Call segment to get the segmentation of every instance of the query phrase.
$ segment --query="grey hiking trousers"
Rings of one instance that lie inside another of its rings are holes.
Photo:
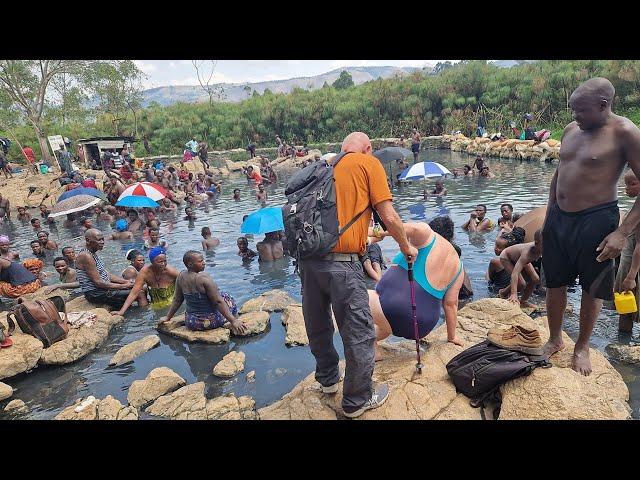
[[[360,261],[344,262],[315,259],[301,260],[300,275],[303,289],[302,302],[305,325],[311,351],[316,360],[316,369],[315,378],[322,386],[329,386],[339,382],[338,354],[333,345],[334,328],[331,313],[332,306],[338,328],[343,341],[346,366],[343,393],[342,407],[345,412],[352,412],[358,410],[372,397],[372,377],[374,366],[376,336],[366,288],[362,265]]]

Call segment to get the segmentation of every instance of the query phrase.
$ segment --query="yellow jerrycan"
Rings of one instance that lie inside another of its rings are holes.
[[[620,314],[625,314],[634,313],[638,311],[636,300],[634,294],[630,290],[625,292],[614,292],[614,300],[616,311]]]

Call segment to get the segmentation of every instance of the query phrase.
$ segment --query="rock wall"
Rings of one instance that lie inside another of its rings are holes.
[[[472,139],[460,134],[456,135],[442,135],[441,140],[442,148],[448,148],[454,151],[465,152],[471,155],[478,155],[486,157],[512,158],[530,161],[550,161],[559,159],[560,142],[556,140],[550,139],[544,142],[538,143],[532,140],[526,140],[508,139],[496,141],[492,141],[487,138],[481,138],[477,137]]]

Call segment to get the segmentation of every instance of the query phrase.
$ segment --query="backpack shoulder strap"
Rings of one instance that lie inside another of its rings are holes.
[[[353,218],[343,227],[338,231],[338,238],[353,225],[365,212],[371,208],[369,204],[364,210],[359,213]],[[350,153],[355,153],[347,151],[348,152],[341,152],[332,158],[331,164],[333,168],[340,162],[340,160]]]
[[[354,152],[341,152],[331,159],[331,166],[334,168],[340,161],[343,158],[348,154]]]

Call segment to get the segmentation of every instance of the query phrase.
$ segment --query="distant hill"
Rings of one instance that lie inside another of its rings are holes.
[[[509,68],[523,64],[530,63],[534,62],[534,60],[500,60],[491,62],[490,63],[496,66],[505,68]]]
[[[422,69],[411,67],[375,66],[367,67],[347,67],[336,69],[326,73],[310,77],[301,77],[282,80],[269,81],[254,83],[230,84],[220,84],[224,89],[224,96],[223,101],[230,102],[239,102],[248,98],[256,90],[260,95],[267,89],[274,93],[288,93],[297,87],[307,90],[320,89],[325,83],[332,84],[339,76],[342,71],[346,70],[352,75],[353,81],[357,85],[380,78],[389,78],[406,75]],[[167,86],[150,89],[143,91],[143,106],[148,106],[152,101],[164,106],[179,102],[195,103],[208,101],[208,96],[199,85],[194,86]],[[428,66],[426,70],[428,74],[431,70]]]

